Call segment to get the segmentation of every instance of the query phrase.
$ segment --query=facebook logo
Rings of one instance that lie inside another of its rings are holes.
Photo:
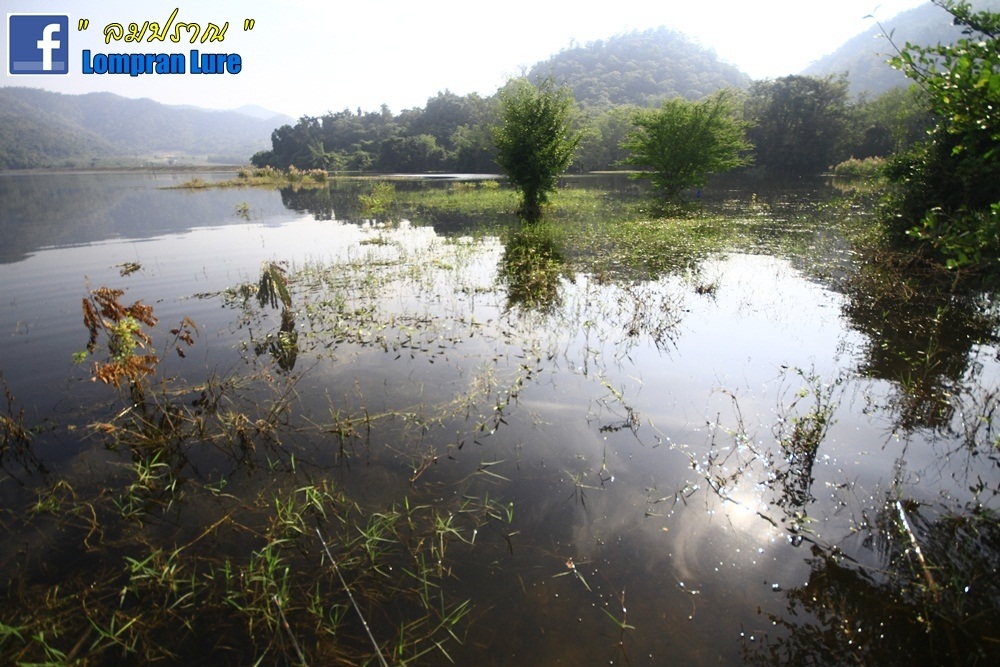
[[[69,17],[65,15],[46,15],[8,14],[9,73],[13,75],[30,74],[69,74]]]

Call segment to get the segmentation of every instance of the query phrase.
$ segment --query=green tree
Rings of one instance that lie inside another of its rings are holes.
[[[457,171],[475,173],[487,173],[496,168],[496,151],[491,130],[491,124],[462,125],[456,128],[451,137],[451,143],[454,147],[454,167]]]
[[[574,160],[574,170],[584,172],[613,169],[627,157],[627,152],[621,147],[631,128],[631,120],[636,108],[631,106],[617,106],[593,115],[583,124],[582,138]]]
[[[548,194],[556,189],[559,177],[569,166],[580,137],[571,130],[571,115],[574,104],[571,94],[564,88],[556,89],[551,79],[546,79],[536,86],[521,78],[511,82],[500,94],[500,107],[501,123],[493,128],[498,163],[514,186],[520,191],[522,200],[517,214],[526,221],[535,222],[541,218],[542,206],[548,199]]]
[[[951,15],[966,36],[953,44],[924,47],[907,43],[890,62],[923,89],[929,112],[937,119],[927,141],[896,160],[889,170],[889,176],[898,186],[891,207],[892,219],[898,222],[897,231],[904,231],[938,251],[949,266],[956,267],[985,263],[1000,256],[1000,14],[989,12],[973,12],[968,3],[949,0],[932,0]]]
[[[437,143],[433,136],[424,134],[401,137],[392,137],[381,144],[378,166],[383,171],[399,171],[409,173],[416,173],[440,170],[444,167],[445,152]]]
[[[665,204],[674,205],[680,203],[685,189],[704,185],[709,174],[733,169],[750,163],[748,152],[752,147],[745,138],[745,123],[737,119],[730,95],[723,91],[699,103],[677,98],[669,100],[658,109],[643,109],[636,111],[632,121],[633,127],[622,146],[630,153],[623,163],[643,170],[635,177],[650,179],[654,189]]]
[[[446,89],[433,98],[429,98],[421,114],[413,119],[408,129],[410,135],[429,135],[434,137],[438,145],[447,151],[452,150],[451,138],[456,128],[471,123],[475,110],[474,106],[478,101],[478,95],[473,94],[467,97],[460,97]]]
[[[849,154],[856,158],[885,157],[908,150],[926,138],[927,132],[933,125],[933,119],[927,110],[919,89],[896,87],[872,99],[860,99],[850,110]]]
[[[756,163],[776,173],[785,174],[818,174],[849,156],[845,152],[849,116],[848,107],[848,86],[846,78],[822,78],[794,75],[772,80],[755,82],[751,87],[744,114],[746,120],[753,124],[747,135],[755,147]]]

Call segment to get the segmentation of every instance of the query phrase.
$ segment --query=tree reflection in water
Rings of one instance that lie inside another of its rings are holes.
[[[565,256],[560,246],[557,229],[546,223],[534,223],[517,225],[508,235],[499,270],[500,280],[507,286],[508,308],[518,306],[550,313],[561,304],[560,288],[562,277],[572,278],[572,274],[567,265]]]
[[[979,290],[975,284],[954,284],[954,276],[920,271],[883,260],[861,264],[847,283],[844,313],[853,327],[868,338],[858,370],[862,376],[892,381],[895,389],[886,406],[901,430],[908,432],[923,428],[940,429],[948,426],[955,414],[950,397],[961,387],[974,381],[981,370],[974,362],[974,347],[995,342],[999,317],[990,292]]]
[[[805,585],[784,591],[787,609],[783,615],[767,614],[774,631],[744,644],[744,658],[747,665],[995,665],[1000,658],[1000,579],[996,578],[1000,554],[1000,527],[992,513],[973,508],[963,514],[936,514],[931,508],[888,498],[863,543],[879,556],[877,566],[866,566],[835,548],[812,544],[811,573]]]

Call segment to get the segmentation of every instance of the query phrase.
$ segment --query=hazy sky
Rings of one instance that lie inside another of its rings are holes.
[[[484,96],[494,93],[507,78],[569,46],[574,39],[579,45],[629,30],[664,26],[684,33],[757,80],[796,73],[873,24],[870,13],[882,21],[928,0],[617,0],[591,3],[508,0],[497,3],[449,0],[383,0],[376,2],[325,0],[287,0],[271,3],[245,1],[136,0],[0,0],[4,13],[70,14],[70,75],[11,76],[6,65],[0,85],[41,87],[64,93],[107,91],[130,97],[147,97],[166,103],[231,109],[251,102],[296,117],[346,108],[373,110],[385,102],[393,112],[424,105],[427,99],[445,88],[462,95],[476,91]],[[239,53],[243,70],[237,75],[82,75],[80,53],[188,53],[194,47],[202,53]],[[166,22],[174,8],[179,9],[176,21],[229,24],[224,41],[193,45],[186,42],[105,43],[103,29],[109,23]],[[5,62],[8,54],[6,15],[2,35]],[[244,19],[254,19],[253,30],[244,31]],[[78,30],[80,19],[90,20],[87,30]]]

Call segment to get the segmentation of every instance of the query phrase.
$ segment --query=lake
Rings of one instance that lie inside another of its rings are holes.
[[[3,244],[0,250],[0,369],[6,395],[0,463],[3,593],[0,654],[10,664],[345,664],[576,665],[993,664],[1000,656],[1000,532],[997,521],[1000,451],[991,420],[1000,400],[999,314],[993,292],[970,289],[864,247],[874,205],[821,179],[778,185],[747,179],[717,180],[699,194],[702,217],[662,222],[648,215],[633,183],[613,177],[568,178],[546,225],[520,230],[509,215],[470,204],[510,195],[493,182],[462,178],[406,179],[381,192],[367,179],[336,179],[320,189],[178,188],[191,173],[0,174]],[[148,353],[147,370],[127,364]],[[85,327],[83,300],[96,314]]]

